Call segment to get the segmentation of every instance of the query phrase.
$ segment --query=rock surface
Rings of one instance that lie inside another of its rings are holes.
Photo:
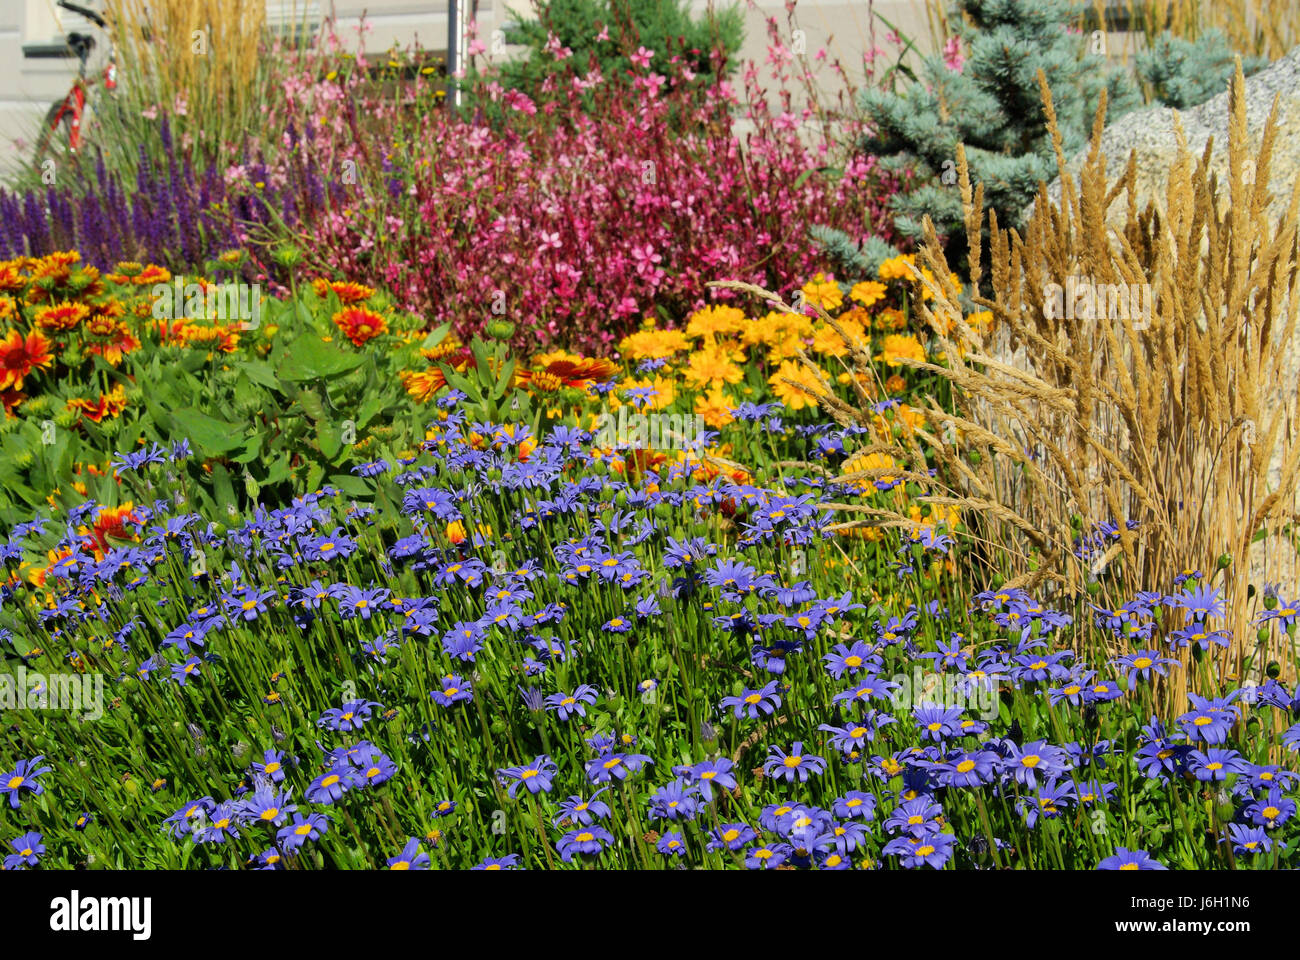
[[[1226,197],[1229,96],[1228,90],[1195,107],[1180,112],[1159,105],[1130,112],[1106,127],[1102,136],[1102,151],[1107,160],[1107,178],[1112,181],[1122,173],[1131,150],[1136,150],[1139,211],[1153,198],[1162,210],[1168,172],[1176,152],[1174,117],[1179,114],[1191,155],[1200,157],[1210,136],[1215,138],[1210,170],[1219,176],[1220,187]],[[1262,131],[1276,96],[1280,94],[1277,135],[1270,164],[1270,214],[1276,219],[1285,211],[1294,182],[1300,175],[1300,46],[1245,81],[1247,121],[1251,156],[1257,152]],[[1126,211],[1125,202],[1117,199],[1108,212],[1108,222],[1122,227]],[[1086,156],[1086,149],[1067,161],[1067,168],[1076,181]],[[1048,185],[1049,198],[1060,202],[1060,178]]]

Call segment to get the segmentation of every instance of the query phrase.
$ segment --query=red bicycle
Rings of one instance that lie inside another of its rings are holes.
[[[36,147],[35,161],[38,165],[48,154],[56,141],[63,140],[68,151],[75,154],[81,146],[83,126],[88,116],[87,109],[89,96],[98,85],[110,92],[116,88],[116,65],[111,33],[104,18],[94,11],[65,0],[57,0],[57,6],[81,16],[108,34],[110,47],[108,60],[100,78],[87,78],[87,66],[90,55],[96,45],[95,37],[77,32],[68,33],[67,47],[79,62],[78,76],[66,97],[54,103],[46,115]]]

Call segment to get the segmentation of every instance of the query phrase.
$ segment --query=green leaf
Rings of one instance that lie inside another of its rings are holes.
[[[207,456],[214,456],[226,453],[243,445],[245,441],[243,427],[223,421],[207,415],[194,408],[186,408],[173,412],[172,418],[178,430],[193,443]]]
[[[249,380],[268,389],[281,390],[281,383],[270,366],[261,360],[251,360],[237,364],[237,369],[247,376]]]
[[[264,485],[268,486],[279,483],[289,478],[291,473],[290,465],[287,456],[281,455],[279,459],[275,461],[269,469],[263,481]]]
[[[324,476],[324,467],[319,463],[313,461],[309,467],[307,475],[307,481],[304,488],[306,492],[315,492],[320,488],[322,480]]]
[[[316,421],[316,436],[318,445],[322,454],[326,460],[333,461],[340,451],[342,446],[340,430],[333,424],[324,419]]]
[[[516,363],[515,359],[512,358],[503,365],[501,374],[497,379],[492,395],[494,399],[499,399],[505,396],[506,391],[510,385]]]
[[[450,323],[445,323],[431,331],[422,343],[422,349],[431,349],[437,346],[445,339],[451,328]]]
[[[278,373],[281,380],[300,381],[331,378],[350,371],[365,362],[365,354],[347,353],[310,335],[295,340],[289,353],[281,365]]]
[[[439,364],[441,369],[448,384],[466,394],[472,399],[480,399],[481,395],[478,385],[452,370],[447,364]]]
[[[313,420],[321,420],[325,415],[324,406],[319,394],[313,390],[302,390],[298,394],[296,399],[303,411]]]
[[[223,515],[228,513],[227,507],[235,502],[235,497],[233,483],[229,472],[223,464],[215,464],[212,472],[213,492],[216,502],[220,507]]]
[[[248,441],[243,452],[231,459],[235,462],[242,464],[247,464],[257,460],[262,456],[261,445],[261,438],[258,436],[252,436]]]
[[[337,473],[330,476],[330,482],[344,493],[350,497],[369,496],[371,492],[371,486],[364,479],[350,474]]]
[[[363,403],[358,412],[356,423],[357,430],[359,430],[365,427],[375,415],[382,411],[385,405],[385,398],[381,396],[372,396]]]

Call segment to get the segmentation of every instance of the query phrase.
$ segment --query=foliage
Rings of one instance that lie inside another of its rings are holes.
[[[396,54],[383,84],[375,84],[367,63],[319,48],[287,61],[282,92],[268,107],[264,128],[285,130],[282,141],[254,140],[239,164],[195,172],[173,147],[168,117],[161,119],[162,166],[143,160],[134,190],[105,168],[87,179],[20,194],[0,194],[0,249],[10,256],[39,255],[74,246],[102,270],[124,257],[196,273],[222,250],[238,247],[269,276],[289,280],[271,253],[287,239],[306,252],[300,273],[336,275],[390,291],[405,310],[423,315],[429,329],[450,322],[464,339],[500,304],[517,327],[516,346],[560,345],[602,352],[648,314],[676,320],[705,303],[707,281],[720,272],[787,290],[824,264],[803,224],[822,224],[858,237],[856,223],[878,221],[894,183],[862,160],[835,166],[828,130],[806,144],[788,91],[768,105],[757,69],[746,70],[744,103],[721,81],[701,88],[686,82],[684,65],[654,64],[628,80],[638,95],[630,98],[621,81],[553,91],[544,102],[488,81],[481,92],[504,111],[496,121],[444,110],[438,78],[415,69],[421,58]],[[739,139],[737,109],[753,131]]]
[[[1066,0],[1044,3],[1015,0],[968,0],[959,6],[966,19],[954,29],[952,45],[923,60],[917,80],[901,90],[883,86],[864,87],[858,101],[874,131],[860,142],[861,151],[880,160],[885,170],[912,174],[889,202],[899,234],[917,242],[923,235],[922,219],[929,217],[953,262],[963,260],[963,209],[956,187],[956,147],[964,144],[973,182],[984,186],[985,202],[1003,227],[1018,228],[1040,181],[1051,181],[1056,169],[1035,79],[1041,69],[1055,97],[1063,147],[1071,156],[1084,145],[1092,110],[1104,90],[1112,120],[1140,104],[1136,88],[1126,72],[1106,64],[1106,46],[1096,47],[1091,36],[1070,31],[1079,9]],[[1135,73],[1150,97],[1170,107],[1194,106],[1225,89],[1234,64],[1223,35],[1211,29],[1192,42],[1165,31],[1136,58]],[[817,227],[812,234],[839,266],[869,276],[880,261],[898,252],[877,238],[866,246],[830,228]],[[1247,74],[1259,69],[1268,61],[1250,56],[1242,64]]]
[[[0,307],[6,339],[0,357],[6,419],[0,430],[0,513],[10,516],[47,502],[65,504],[75,496],[109,497],[117,484],[107,456],[123,442],[170,445],[185,436],[196,454],[196,504],[225,511],[256,497],[260,488],[272,493],[306,482],[315,487],[326,478],[352,493],[362,493],[347,467],[379,450],[402,449],[418,440],[418,424],[409,417],[395,372],[423,347],[434,348],[440,335],[411,332],[416,321],[391,309],[386,298],[368,287],[323,281],[284,296],[262,295],[262,284],[243,279],[247,265],[237,254],[209,263],[209,279],[175,277],[161,267],[124,263],[105,275],[70,252],[0,264]]]
[[[574,75],[598,75],[616,83],[636,72],[633,58],[648,50],[661,73],[670,64],[692,77],[688,83],[702,90],[725,78],[725,64],[738,50],[743,38],[743,17],[737,5],[713,11],[696,20],[685,0],[534,0],[531,18],[516,12],[516,19],[505,26],[505,42],[526,47],[528,53],[499,62],[489,60],[490,72],[469,71],[471,91],[478,85],[475,81],[494,80],[506,89],[517,90],[537,100]],[[482,106],[481,95],[471,102]]]
[[[601,354],[648,314],[675,321],[707,302],[706,282],[721,273],[789,289],[821,264],[804,224],[821,223],[852,231],[854,223],[877,218],[893,184],[867,163],[856,162],[832,173],[827,137],[805,144],[794,109],[768,105],[758,92],[758,71],[747,74],[746,118],[755,128],[742,142],[737,135],[739,99],[722,83],[695,94],[652,66],[631,79],[638,96],[603,81],[582,92],[566,87],[538,103],[519,91],[497,89],[506,122],[504,126],[432,108],[414,116],[395,104],[431,101],[431,83],[417,76],[394,101],[367,98],[351,74],[295,85],[301,95],[272,106],[268,122],[291,129],[292,147],[269,163],[262,187],[231,187],[232,204],[245,199],[302,217],[300,225],[249,226],[248,240],[260,250],[288,232],[309,255],[309,267],[389,289],[405,308],[426,316],[430,325],[449,322],[462,338],[500,310],[516,327],[515,346],[562,346]],[[340,186],[345,170],[355,174],[354,184]]]
[[[1138,53],[1135,63],[1136,74],[1152,98],[1167,106],[1182,109],[1198,105],[1227,89],[1234,70],[1234,54],[1222,33],[1216,30],[1209,30],[1193,41],[1165,32],[1157,37],[1151,47]],[[1242,71],[1247,77],[1268,65],[1267,59],[1259,56],[1242,57]]]
[[[966,51],[963,58],[958,47],[923,58],[915,81],[899,91],[869,86],[862,89],[858,100],[872,130],[858,145],[865,154],[880,157],[887,171],[911,170],[914,180],[890,200],[895,226],[901,235],[917,241],[923,234],[922,220],[928,216],[942,239],[959,238],[962,214],[955,173],[957,145],[964,144],[973,180],[984,185],[986,202],[1005,226],[1016,227],[1039,182],[1051,179],[1051,144],[1045,128],[1035,77],[1041,69],[1058,99],[1058,114],[1065,149],[1072,152],[1084,144],[1093,105],[1102,91],[1107,91],[1114,117],[1140,103],[1129,79],[1120,71],[1106,67],[1104,52],[1091,49],[1089,39],[1068,30],[1075,8],[1066,0],[965,0],[959,5],[964,17],[955,34]],[[834,239],[842,253],[849,252],[840,237]]]
[[[869,505],[921,481],[899,466],[859,468],[880,440],[867,429],[831,425],[791,390],[779,404],[738,404],[720,439],[754,458],[748,471],[721,464],[709,441],[656,451],[637,439],[608,449],[568,422],[537,433],[517,421],[476,422],[449,391],[417,456],[356,467],[372,494],[359,506],[333,485],[224,516],[194,510],[185,450],[119,454],[123,504],[78,506],[67,527],[31,519],[8,532],[3,638],[13,646],[3,677],[48,680],[48,702],[15,706],[0,761],[7,868],[549,868],[953,868],[1278,867],[1296,856],[1295,780],[1269,753],[1300,744],[1287,687],[1274,681],[1247,705],[1254,723],[1233,725],[1239,692],[1183,651],[1224,617],[1216,575],[1141,595],[1122,626],[1069,595],[1052,604],[1000,580],[979,590],[978,544],[945,510],[925,520],[887,522]],[[819,277],[800,288],[820,323],[803,345],[861,352],[835,303],[840,287]],[[698,337],[721,345],[767,323],[714,311],[695,317]],[[1152,717],[1155,692],[1185,675],[1208,700],[1176,704],[1167,720]],[[1294,631],[1295,606],[1272,604],[1259,619],[1264,628]],[[898,276],[858,294],[883,306],[913,282]],[[1132,629],[1144,647],[1112,662],[1105,652]],[[797,463],[791,455],[814,439],[817,455]]]

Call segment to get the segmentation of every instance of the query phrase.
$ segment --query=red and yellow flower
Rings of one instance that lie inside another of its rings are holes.
[[[374,288],[350,281],[329,281],[322,278],[318,278],[313,281],[313,288],[317,295],[324,298],[332,291],[345,306],[360,303],[372,297],[375,292]]]
[[[101,393],[97,399],[73,398],[67,402],[67,408],[78,411],[87,419],[95,423],[100,423],[106,418],[114,418],[120,415],[127,405],[127,401],[124,387],[120,383],[108,394]]]
[[[48,368],[53,362],[50,341],[38,331],[32,331],[25,336],[12,328],[0,343],[0,391],[22,389],[25,378],[35,370]]]
[[[41,308],[36,311],[34,319],[36,325],[45,330],[55,332],[66,332],[75,328],[90,315],[91,308],[83,303],[69,302],[65,300]]]
[[[97,560],[102,560],[106,552],[114,546],[110,542],[110,538],[118,540],[139,540],[126,526],[131,523],[139,524],[140,519],[134,512],[134,505],[131,500],[117,507],[101,507],[97,510],[92,527],[80,526],[77,533],[84,538],[82,546],[93,553]]]
[[[388,326],[382,315],[366,307],[350,306],[334,314],[332,320],[335,325],[355,346],[360,347],[373,338],[388,332]]]

